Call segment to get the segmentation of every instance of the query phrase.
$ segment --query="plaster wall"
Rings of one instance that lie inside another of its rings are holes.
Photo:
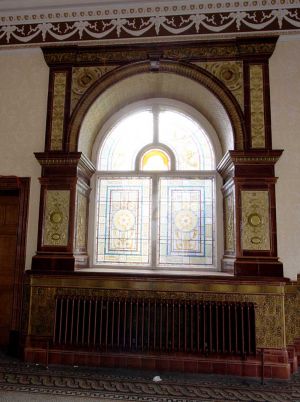
[[[0,175],[11,175],[31,178],[29,208],[29,214],[26,257],[26,269],[31,268],[31,258],[36,253],[40,186],[38,179],[41,174],[40,166],[32,152],[44,150],[46,118],[49,71],[40,49],[24,49],[20,50],[0,50],[0,147],[1,151],[0,168]]]
[[[285,276],[295,279],[300,270],[300,249],[299,245],[300,231],[300,121],[300,36],[292,38],[280,38],[277,44],[275,51],[270,60],[270,77],[271,99],[272,128],[273,148],[278,149],[283,149],[284,152],[276,166],[276,174],[279,179],[276,186],[277,212],[278,254],[284,266],[284,272]]]
[[[24,177],[31,177],[29,220],[27,240],[26,269],[31,267],[31,259],[36,250],[40,186],[38,180],[41,171],[40,167],[33,154],[36,151],[43,151],[46,119],[48,81],[48,68],[45,63],[40,49],[31,48],[22,50],[8,50],[0,51],[0,146],[1,150],[0,169],[0,175],[14,175]],[[274,149],[284,149],[284,153],[276,167],[276,173],[279,179],[276,189],[277,203],[278,254],[283,262],[285,276],[294,279],[299,271],[300,251],[299,243],[300,225],[299,207],[300,203],[300,109],[299,105],[300,83],[300,38],[288,38],[280,39],[270,62],[271,106],[272,117],[273,145]]]

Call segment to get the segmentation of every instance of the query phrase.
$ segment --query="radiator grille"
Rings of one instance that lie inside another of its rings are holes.
[[[256,350],[255,339],[255,308],[253,303],[199,301],[184,300],[112,298],[64,297],[57,297],[56,302],[53,343],[57,346],[66,346],[111,351],[146,352],[180,352],[205,354],[216,353],[248,355],[254,355]]]

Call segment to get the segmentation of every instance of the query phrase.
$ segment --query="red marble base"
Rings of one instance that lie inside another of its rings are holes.
[[[136,354],[86,351],[82,350],[66,350],[43,347],[26,346],[24,350],[24,361],[42,364],[46,365],[51,364],[56,364],[86,366],[96,366],[122,368],[131,368],[147,370],[172,371],[195,373],[212,373],[226,375],[232,375],[262,378],[262,366],[264,378],[285,379],[289,379],[295,368],[294,356],[286,350],[264,350],[264,360],[259,350],[257,356],[245,359],[231,356],[222,356],[200,357],[193,355],[188,355],[174,354],[170,355],[164,354]]]

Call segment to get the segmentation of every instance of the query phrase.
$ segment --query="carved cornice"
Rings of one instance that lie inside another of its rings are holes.
[[[45,47],[43,50],[45,60],[49,66],[58,66],[69,65],[74,66],[97,65],[120,65],[153,59],[154,56],[156,60],[169,60],[191,62],[214,60],[240,59],[244,59],[248,57],[263,58],[269,58],[272,54],[276,45],[277,37],[268,37],[264,38],[253,38],[230,40],[219,42],[212,41],[196,42],[188,42],[183,48],[182,43],[163,44],[133,45],[129,48],[125,46],[104,47],[102,46],[94,47],[70,46],[61,48],[57,47]]]
[[[186,36],[199,37],[226,34],[244,36],[252,33],[271,32],[277,34],[284,32],[294,32],[300,29],[299,0],[261,0],[257,1],[217,2],[200,1],[176,3],[171,2],[153,6],[111,7],[84,7],[76,8],[38,9],[33,12],[1,12],[0,46],[54,43],[64,43],[94,41],[110,41],[135,42],[139,39],[150,40],[162,38],[180,38]]]
[[[251,152],[229,151],[227,152],[220,162],[217,167],[218,172],[224,177],[228,176],[229,172],[233,170],[235,166],[240,165],[270,165],[274,166],[279,159],[283,151],[284,150],[268,150],[264,152]]]
[[[46,152],[37,152],[33,154],[39,162],[42,167],[57,166],[57,167],[70,166],[77,167],[86,177],[90,178],[96,169],[92,163],[83,153],[79,152],[58,153],[50,152],[52,153]]]

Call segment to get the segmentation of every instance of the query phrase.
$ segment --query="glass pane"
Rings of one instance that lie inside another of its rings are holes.
[[[135,161],[137,154],[143,147],[152,142],[153,138],[153,119],[151,111],[143,111],[134,113],[123,119],[111,130],[106,139],[99,154],[98,165],[98,170],[105,171],[129,171],[135,169]]]
[[[180,266],[184,271],[184,267],[190,268],[195,267],[213,266],[213,179],[171,179],[161,178],[159,186],[159,251],[158,253],[159,265],[164,266]]]
[[[150,255],[149,251],[150,241],[151,178],[121,178],[115,179],[111,178],[109,179],[99,179],[97,193],[97,218],[96,241],[96,262],[97,264],[144,265],[149,265],[150,261]]]
[[[167,154],[163,151],[159,149],[151,149],[144,154],[141,160],[141,170],[148,171],[165,171],[170,169],[170,160]]]
[[[214,153],[207,136],[202,128],[194,121],[190,118],[176,111],[164,111],[159,113],[159,141],[164,144],[170,147],[175,154],[177,170],[211,170],[215,169]]]

